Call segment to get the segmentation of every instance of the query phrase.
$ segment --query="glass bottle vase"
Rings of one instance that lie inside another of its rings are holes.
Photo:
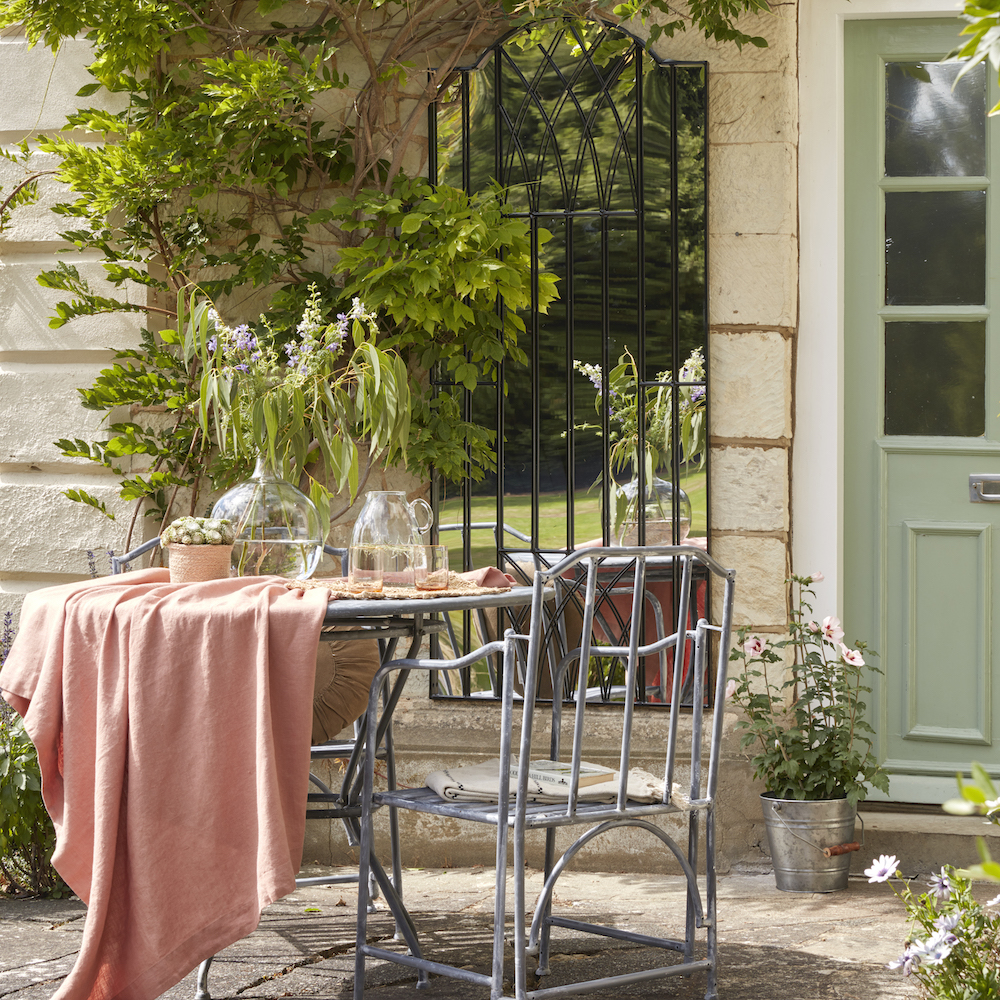
[[[232,552],[231,564],[233,576],[275,575],[289,578],[306,579],[314,572],[321,558],[323,542],[318,512],[309,497],[295,486],[278,476],[264,455],[259,455],[251,478],[231,489],[218,500],[211,512],[212,517],[228,518],[235,525],[236,537]]]
[[[646,499],[642,509],[644,517],[646,545],[673,545],[674,491],[673,484],[654,476],[646,485]],[[626,518],[619,534],[619,545],[638,545],[638,523],[640,508],[637,500],[639,484],[636,478],[621,487],[628,505]],[[690,499],[683,490],[679,490],[679,519],[678,545],[685,541],[691,529],[692,509]]]

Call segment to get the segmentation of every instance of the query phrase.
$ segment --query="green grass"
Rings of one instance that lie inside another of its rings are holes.
[[[567,547],[565,493],[540,494],[538,504],[539,548],[560,550]],[[577,491],[574,497],[575,530],[573,544],[579,545],[589,540],[601,538],[600,490],[583,489]],[[682,476],[682,486],[692,503],[692,536],[703,536],[706,532],[706,477],[703,470]],[[504,522],[527,535],[531,535],[531,495],[505,495],[504,500]],[[496,564],[496,550],[492,530],[472,531],[472,566],[479,567]],[[497,518],[496,500],[491,497],[473,497],[471,521],[495,522]],[[462,503],[459,497],[440,505],[439,524],[462,523]],[[449,546],[452,569],[461,569],[461,543],[459,532],[447,532],[442,535],[441,542]],[[529,543],[523,543],[512,536],[507,536],[506,545],[511,548],[527,548]]]

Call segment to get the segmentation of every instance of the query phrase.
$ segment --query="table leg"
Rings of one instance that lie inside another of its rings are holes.
[[[195,1000],[211,1000],[211,996],[208,987],[208,978],[209,972],[214,956],[211,956],[200,964],[197,971],[197,980],[196,985]]]

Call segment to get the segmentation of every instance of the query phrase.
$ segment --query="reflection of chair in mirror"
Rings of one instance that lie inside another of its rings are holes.
[[[343,739],[335,737],[310,747],[310,761],[315,762],[335,760],[341,762],[340,789],[333,789],[315,773],[309,773],[310,790],[307,795],[306,819],[341,820],[350,847],[359,846],[358,822],[362,811],[357,797],[360,786],[359,766],[361,762],[363,725],[363,718],[353,723],[354,737]],[[134,561],[154,552],[159,545],[159,538],[154,538],[125,555],[111,558],[111,573],[117,574],[128,570]],[[393,884],[398,890],[401,886],[401,866],[399,856],[398,826],[394,812],[390,816],[390,835]],[[357,883],[358,874],[297,877],[297,887]],[[395,769],[391,731],[387,729],[376,756],[385,763],[389,785],[395,786]],[[209,1000],[208,975],[213,959],[209,958],[199,965],[195,1000]],[[324,545],[324,553],[335,561],[344,576],[347,571],[347,549]],[[373,899],[378,895],[378,885],[374,877],[370,875],[370,894]],[[342,638],[342,634],[324,630],[320,639]]]
[[[605,645],[626,646],[631,625],[633,582],[629,574],[611,560],[601,565],[594,598],[593,619],[600,639]],[[672,559],[652,559],[647,564],[644,610],[640,623],[640,637],[665,635],[676,630],[675,623],[681,620],[680,592],[673,587],[675,565]],[[670,700],[676,659],[682,674],[679,696],[682,707],[691,705],[693,677],[690,649],[683,657],[670,647],[640,660],[637,675],[636,698],[647,703],[668,704]],[[561,606],[558,656],[579,643],[584,611],[584,575],[578,567],[554,581],[557,605]],[[620,656],[592,658],[588,676],[587,699],[597,704],[623,700],[625,660]],[[695,564],[686,624],[692,630],[706,609],[708,571]],[[571,670],[566,677],[565,697],[570,697],[577,678]]]
[[[565,557],[565,551],[530,551],[530,538],[512,526],[490,522],[473,522],[468,525],[448,524],[439,526],[440,533],[460,533],[460,548],[475,562],[475,550],[486,546],[473,538],[477,532],[488,532],[498,565],[521,585],[530,585],[534,570],[550,568]],[[509,625],[517,632],[526,625],[522,609],[505,609],[502,621],[494,608],[447,617],[447,634],[438,639],[437,655],[451,660],[497,639]],[[498,669],[500,653],[476,660],[472,669],[438,671],[432,680],[440,695],[479,698],[499,698]],[[627,634],[631,593],[627,579],[620,586],[611,567],[600,574],[594,615],[606,641],[621,645],[621,637]],[[672,629],[680,596],[672,588],[672,561],[662,565],[650,565],[644,600],[646,604],[644,627],[650,634],[663,634]],[[670,650],[663,650],[639,666],[641,701],[667,704],[671,687],[674,653]],[[584,607],[578,586],[569,581],[555,580],[555,584],[568,604],[561,616],[560,640],[549,651],[549,656],[557,656],[556,645],[564,651],[578,642]],[[624,688],[620,680],[622,661],[610,658],[593,662],[586,698],[596,703],[622,700]],[[696,568],[697,594],[688,611],[689,627],[693,627],[705,605],[707,571]],[[681,690],[682,705],[690,705],[692,676],[688,663],[683,663],[684,679]],[[550,671],[541,671],[537,697],[551,698]],[[522,694],[523,663],[515,683],[515,698]],[[571,675],[566,678],[572,684],[575,678]]]
[[[503,650],[498,758],[433,774],[424,788],[374,792],[374,755],[366,755],[361,832],[361,875],[372,847],[372,810],[382,804],[438,816],[451,826],[455,819],[492,825],[497,835],[493,961],[490,975],[423,955],[417,928],[420,922],[385,885],[386,897],[398,925],[405,925],[409,954],[367,943],[367,878],[359,883],[355,1000],[363,1000],[366,959],[386,959],[418,970],[418,986],[433,972],[490,988],[493,999],[509,996],[504,987],[507,939],[512,937],[514,994],[519,1000],[585,992],[699,972],[706,973],[705,998],[717,998],[715,810],[735,575],[693,547],[608,548],[579,550],[534,577],[530,624],[524,635],[510,631],[487,651]],[[615,924],[599,925],[554,914],[553,895],[559,877],[584,846],[624,828],[645,832],[683,874],[686,909],[683,930],[677,937],[650,936]],[[560,981],[571,963],[550,968],[551,948],[567,949],[572,944],[551,933],[556,928],[578,934],[594,934],[680,955],[673,962],[573,984]],[[647,577],[669,559],[679,604],[677,620],[685,624],[698,601],[699,575],[717,583],[718,625],[701,615],[695,626],[652,636],[645,620]],[[633,722],[641,660],[671,649],[678,663],[690,668],[672,672],[669,710],[650,713],[633,740]],[[623,643],[610,644],[594,613],[601,576],[612,572],[616,588],[630,587],[629,623]],[[586,696],[590,661],[600,656],[625,661],[622,701],[594,709]],[[565,714],[561,698],[550,704],[515,698],[515,660],[520,651],[525,663],[524,690],[536,690],[540,672],[552,671],[552,690],[564,691],[567,677],[576,678]],[[531,915],[526,902],[525,869],[528,834],[544,829],[544,884]],[[582,603],[578,645],[564,650],[567,588],[574,588]],[[563,778],[533,777],[527,763],[541,760],[563,761],[569,773]],[[559,975],[559,984],[527,992],[527,957],[536,958],[535,976]],[[392,670],[435,669],[434,660],[399,660],[381,667],[380,678]],[[612,778],[589,783],[590,764],[610,766]],[[681,692],[690,675],[691,706],[681,714]],[[556,831],[565,826],[572,842],[556,848]],[[506,887],[513,882],[513,911],[507,923]],[[377,703],[370,701],[367,725],[375,733]],[[678,826],[686,831],[686,849],[674,839]],[[719,711],[707,713],[710,690]],[[696,874],[703,865],[705,880],[703,895]],[[513,864],[508,874],[508,840],[513,846]],[[657,772],[651,775],[635,766],[640,761]],[[716,647],[714,676],[710,668],[712,644]],[[520,712],[519,747],[513,733]]]

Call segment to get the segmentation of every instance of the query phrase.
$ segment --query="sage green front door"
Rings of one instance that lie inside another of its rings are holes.
[[[939,802],[955,792],[954,774],[977,760],[1000,776],[1000,458],[1000,326],[990,309],[1000,301],[1000,212],[990,175],[1000,178],[999,124],[985,114],[998,100],[995,81],[982,65],[955,83],[961,66],[936,62],[957,43],[958,20],[852,21],[845,28],[844,624],[849,639],[864,638],[880,653],[870,709],[881,759],[892,775],[890,797],[898,801]],[[986,483],[970,492],[970,477]]]

